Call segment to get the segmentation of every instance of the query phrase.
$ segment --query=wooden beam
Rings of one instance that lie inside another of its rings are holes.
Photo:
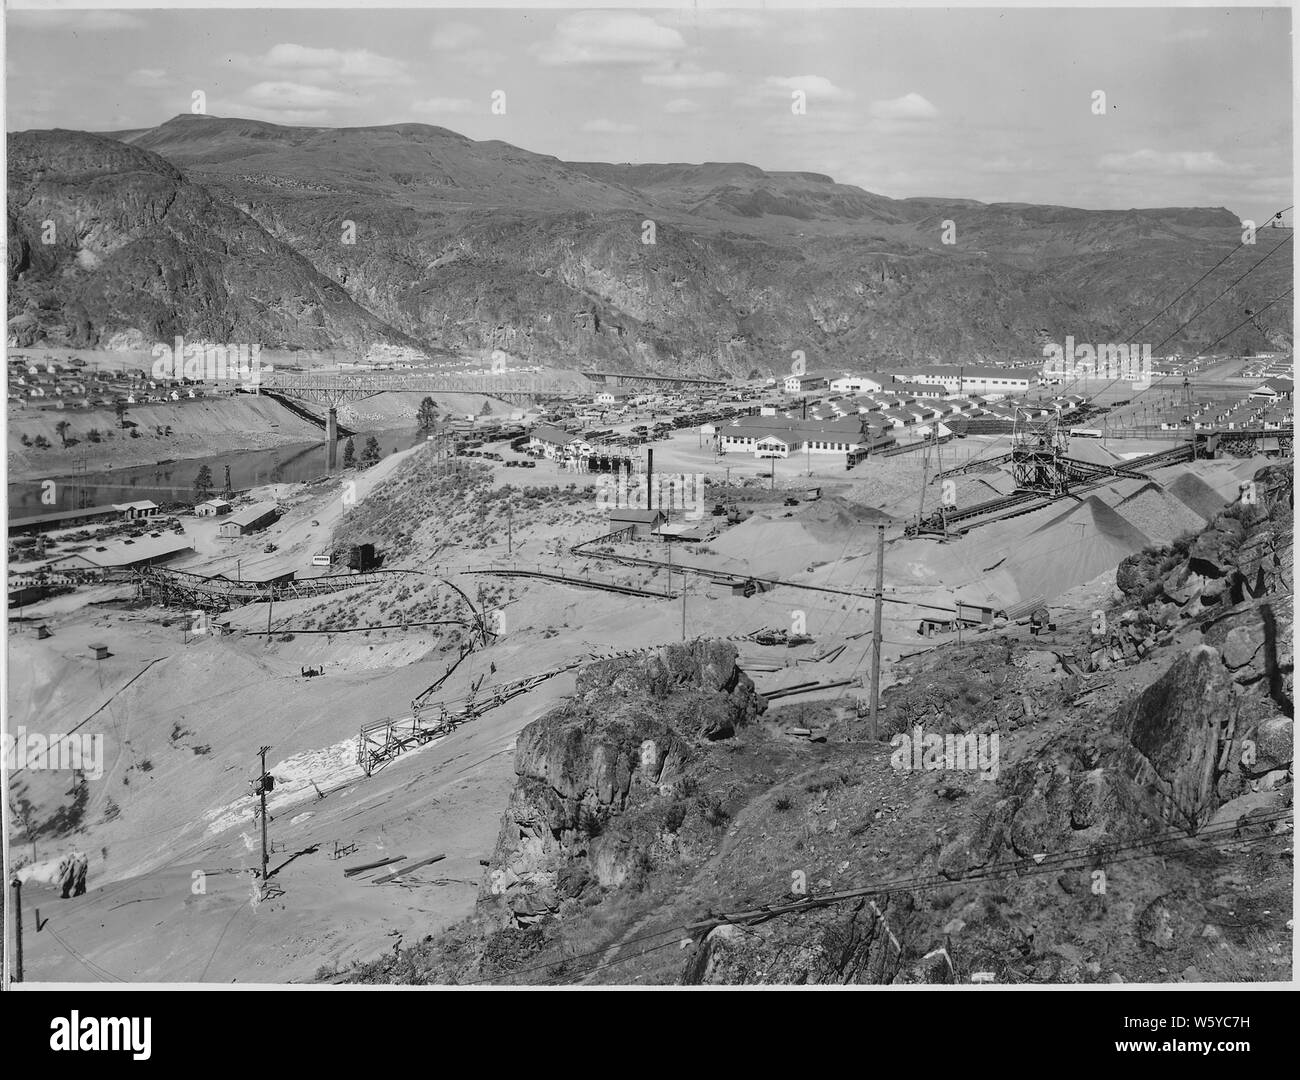
[[[370,863],[350,868],[344,870],[345,876],[350,876],[393,863],[398,862],[406,858],[405,854],[397,856],[390,857]]]
[[[394,872],[373,880],[371,884],[381,884],[390,882],[407,873],[429,864],[437,862],[445,858],[446,854],[438,854],[411,864]]]

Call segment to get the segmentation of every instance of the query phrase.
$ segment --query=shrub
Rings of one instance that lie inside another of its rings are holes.
[[[730,819],[731,815],[719,797],[715,793],[700,798],[701,813],[704,820],[709,826],[716,828],[724,826]]]

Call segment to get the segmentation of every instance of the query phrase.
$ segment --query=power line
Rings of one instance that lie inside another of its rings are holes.
[[[1155,315],[1135,331],[1126,336],[1124,340],[1132,340],[1155,321],[1181,299],[1196,288],[1199,284],[1205,280],[1220,266],[1226,262],[1243,247],[1248,246],[1244,238],[1239,244],[1200,277],[1176,296]],[[1270,220],[1277,219],[1294,207],[1292,206],[1277,212]]]
[[[1263,311],[1293,294],[1293,287],[1267,303],[1262,307],[1254,311],[1243,321],[1216,340],[1203,348],[1193,359],[1198,358],[1219,342],[1230,336]]]
[[[1196,318],[1214,304],[1239,283],[1256,270],[1283,246],[1292,240],[1293,234],[1284,239],[1267,252],[1248,269],[1226,287],[1214,298],[1195,312],[1167,337],[1152,349],[1154,353],[1174,338]]]

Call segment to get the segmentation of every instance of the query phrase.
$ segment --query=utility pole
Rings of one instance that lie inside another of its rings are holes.
[[[681,639],[684,643],[686,639],[686,611],[687,589],[687,578],[684,572],[681,576],[682,584],[682,602],[681,625]]]
[[[881,650],[882,618],[883,599],[885,524],[878,524],[877,529],[877,556],[874,618],[873,623],[871,691],[868,738],[875,741],[878,737],[879,681]]]
[[[923,512],[928,472],[930,449],[927,441],[923,438],[922,459],[922,471],[919,503],[917,520],[918,528],[923,518]]]
[[[266,772],[265,757],[270,748],[269,746],[261,746],[258,752],[260,757],[260,774],[253,784],[253,793],[259,795],[261,822],[261,872],[262,892],[266,891],[268,859],[267,824],[267,811],[266,796],[268,791],[273,789],[275,779]]]
[[[272,625],[273,597],[273,591],[268,592],[268,610],[267,629],[268,643],[269,645]]]
[[[512,537],[513,527],[513,513],[512,504],[507,503],[508,547],[508,554],[512,555],[513,547],[513,541]]]
[[[13,894],[15,934],[14,963],[12,982],[23,982],[23,933],[21,899],[22,880],[15,876],[12,881]]]

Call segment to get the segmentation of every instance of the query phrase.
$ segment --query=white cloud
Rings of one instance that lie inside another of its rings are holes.
[[[631,134],[639,129],[634,125],[616,122],[602,118],[585,122],[581,128],[584,132],[606,134]]]
[[[414,102],[411,106],[411,112],[417,115],[434,116],[457,114],[464,114],[478,111],[471,99],[436,97]]]
[[[265,81],[249,87],[243,99],[258,107],[271,111],[301,110],[306,109],[319,110],[356,104],[358,100],[354,95],[340,91],[287,81]]]
[[[938,116],[939,110],[922,95],[912,92],[897,98],[872,102],[870,111],[872,116],[878,119],[900,121],[915,121],[932,119]]]
[[[480,27],[464,22],[449,22],[435,30],[430,39],[430,46],[437,51],[459,51],[476,41],[483,35]]]
[[[242,103],[238,108],[238,115],[242,118],[286,125],[328,126],[335,125],[337,121],[333,113],[326,109],[286,109],[264,108]]]
[[[851,93],[836,86],[826,77],[815,75],[799,75],[795,76],[768,76],[763,83],[769,93],[774,90],[791,91],[798,90],[804,91],[810,99],[841,100],[851,98]]]
[[[678,30],[660,24],[648,16],[624,11],[588,11],[566,16],[557,25],[551,39],[530,48],[541,62],[550,65],[654,64],[678,54],[686,47]]]
[[[409,76],[404,62],[362,49],[348,50],[309,47],[293,43],[275,44],[262,58],[254,61],[254,66],[265,71],[288,75],[301,82],[314,83],[338,82],[357,83],[397,83],[409,81]]]
[[[642,82],[648,85],[680,90],[717,88],[728,85],[732,81],[730,75],[724,72],[705,70],[695,65],[682,65],[675,67],[646,73],[642,75]]]
[[[692,100],[684,98],[677,98],[666,103],[664,107],[664,111],[671,114],[686,114],[695,113],[700,111],[700,105]]]
[[[1229,164],[1214,151],[1172,151],[1162,152],[1146,148],[1126,154],[1116,153],[1103,155],[1099,161],[1100,168],[1111,171],[1132,172],[1167,175],[1224,175],[1251,172],[1252,166]]]

